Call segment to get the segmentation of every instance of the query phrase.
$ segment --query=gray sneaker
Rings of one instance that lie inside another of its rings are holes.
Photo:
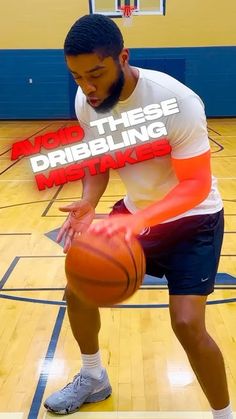
[[[72,383],[70,383],[61,390],[54,393],[45,400],[44,405],[48,411],[62,415],[72,413],[78,409],[84,403],[89,403],[101,401],[107,398],[111,395],[112,391],[109,381],[107,373],[104,368],[100,379],[95,379],[89,376],[85,376],[80,373],[75,376]]]

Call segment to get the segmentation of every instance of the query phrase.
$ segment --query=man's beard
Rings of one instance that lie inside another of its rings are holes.
[[[117,79],[111,86],[109,90],[109,95],[100,105],[93,109],[98,113],[103,113],[108,112],[116,105],[119,100],[125,81],[125,79],[123,71],[119,68],[119,73]]]

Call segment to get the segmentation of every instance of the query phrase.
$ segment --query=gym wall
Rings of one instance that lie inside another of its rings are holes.
[[[131,49],[131,64],[167,72],[180,80],[198,93],[205,103],[207,116],[236,116],[236,32],[235,23],[236,5],[235,0],[227,0],[223,3],[219,0],[167,0],[166,16],[134,16],[132,27],[124,28],[121,19],[115,19],[123,33],[126,46]],[[16,0],[10,1],[3,0],[1,7],[0,46],[0,119],[65,119],[74,117],[74,96],[76,87],[66,68],[63,53],[63,45],[66,34],[76,19],[87,13],[89,9],[87,0]]]

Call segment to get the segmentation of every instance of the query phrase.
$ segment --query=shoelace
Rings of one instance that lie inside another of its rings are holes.
[[[78,387],[82,384],[85,379],[82,377],[80,373],[76,374],[78,375],[75,375],[72,382],[67,384],[61,391],[62,392],[65,394],[69,393],[71,390],[71,386],[73,390],[73,391],[77,391]]]

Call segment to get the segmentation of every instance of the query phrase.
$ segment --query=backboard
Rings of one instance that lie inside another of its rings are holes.
[[[165,15],[166,0],[89,0],[89,7],[90,13],[97,13],[109,16],[109,17],[116,18],[122,17],[122,9],[125,6],[130,6],[132,9],[132,15]]]

